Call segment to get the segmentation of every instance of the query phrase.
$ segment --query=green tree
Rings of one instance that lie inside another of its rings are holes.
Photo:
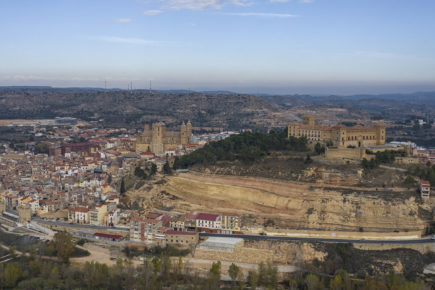
[[[247,279],[249,284],[251,288],[255,290],[257,288],[258,284],[258,273],[254,270],[248,272],[248,279]]]
[[[217,262],[213,262],[208,274],[208,281],[210,288],[215,288],[219,281],[220,281],[221,275],[221,262],[219,261]]]
[[[172,174],[172,170],[170,166],[168,161],[166,161],[163,167],[163,173],[166,174]]]
[[[123,195],[124,195],[126,191],[124,177],[123,177],[121,181],[120,190],[120,194]]]
[[[314,290],[322,290],[324,287],[323,283],[316,275],[312,274],[308,274],[305,278],[304,283],[307,288],[307,289]]]
[[[162,264],[161,260],[157,257],[153,257],[152,261],[153,267],[153,271],[155,275],[159,274],[161,270],[161,266]]]
[[[157,166],[154,162],[153,164],[152,162],[151,167],[149,174],[151,176],[155,175],[157,172]]]
[[[362,289],[367,290],[376,289],[383,290],[387,290],[388,288],[383,282],[373,278],[369,276],[367,276],[364,281]]]
[[[107,265],[91,261],[93,262],[86,262],[83,272],[83,277],[84,281],[89,289],[98,289],[105,288],[108,286],[106,282],[107,282],[109,275],[109,269]]]
[[[236,264],[232,263],[229,268],[228,273],[229,271],[229,275],[233,282],[235,282],[239,277],[239,276],[241,273],[240,269]]]
[[[276,288],[278,281],[278,270],[276,266],[274,266],[270,263],[268,263],[267,266],[266,274],[267,276],[267,286],[269,287]]]
[[[167,281],[169,280],[172,269],[172,265],[170,257],[167,255],[163,255],[162,259],[162,272],[161,277],[162,275],[163,280]]]
[[[258,284],[262,286],[263,286],[267,284],[267,275],[266,270],[267,272],[266,266],[264,262],[260,262],[258,265]]]
[[[7,287],[15,287],[20,278],[21,278],[22,274],[21,268],[19,264],[17,263],[8,263],[6,266],[4,274],[4,278],[5,284]]]
[[[75,243],[73,241],[73,237],[70,233],[63,231],[65,232],[59,232],[54,235],[52,242],[53,245],[58,257],[62,262],[67,263],[69,262],[69,259],[73,252],[75,247]]]
[[[315,148],[314,146],[314,151],[319,155],[325,153],[325,147],[319,143],[316,143]]]
[[[40,142],[42,143],[38,143],[35,147],[35,153],[38,154],[48,154],[49,152],[49,148],[50,144],[46,142]]]
[[[308,154],[307,154],[304,162],[306,163],[304,164],[308,164],[312,162],[312,159],[310,155]]]
[[[144,170],[143,169],[139,167],[135,167],[134,175],[139,178],[146,179],[147,177],[147,176]]]
[[[330,290],[344,290],[344,283],[342,277],[339,275],[335,275],[333,279],[330,280],[329,287]]]
[[[29,262],[29,266],[30,272],[33,277],[36,277],[41,273],[41,269],[42,265],[41,266],[41,261],[37,260],[33,260]]]

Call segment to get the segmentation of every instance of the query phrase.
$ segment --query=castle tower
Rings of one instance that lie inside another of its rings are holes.
[[[152,146],[151,151],[155,153],[156,154],[163,154],[164,152],[163,143],[163,139],[165,131],[165,126],[164,124],[160,122],[161,123],[154,123],[152,126]]]
[[[28,223],[26,222],[31,220],[31,210],[30,206],[26,205],[22,205],[24,206],[19,206],[17,209],[19,217],[19,221],[18,222],[22,224],[24,224]]]
[[[187,137],[187,144],[192,144],[192,125],[190,121],[190,119],[187,124],[187,133],[186,131]]]
[[[376,126],[375,124],[376,134],[376,145],[384,145],[386,140],[385,141],[386,132],[386,128],[384,124],[380,123],[379,122]]]
[[[303,117],[303,124],[309,125],[310,126],[314,126],[315,124],[315,120],[313,116],[307,115]]]
[[[187,132],[187,128],[184,122],[183,120],[180,131],[180,136],[181,144],[183,145],[188,143]]]
[[[347,133],[346,127],[344,125],[340,125],[342,126],[339,126],[338,135],[338,147],[346,147]]]

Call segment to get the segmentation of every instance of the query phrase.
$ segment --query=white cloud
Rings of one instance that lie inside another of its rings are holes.
[[[113,20],[116,22],[123,23],[128,23],[132,21],[132,19],[130,18],[118,18]]]
[[[112,36],[101,36],[97,38],[103,41],[114,43],[134,44],[147,45],[155,45],[160,43],[161,42],[150,40],[148,40],[140,38],[128,38]]]
[[[148,10],[144,12],[145,15],[152,16],[157,15],[163,12],[160,10]]]
[[[254,17],[273,18],[292,18],[299,17],[298,15],[282,13],[263,13],[251,12],[247,12],[245,13],[225,13],[224,15],[236,16],[247,17]]]
[[[290,1],[291,0],[269,0],[270,2],[275,3],[286,3]]]
[[[252,4],[249,0],[164,0],[168,8],[175,9],[184,9],[197,10],[201,10],[209,8],[218,9],[222,8],[224,5],[229,4],[239,6],[248,6]]]
[[[305,3],[312,3],[315,1],[313,0],[300,0],[300,2]]]

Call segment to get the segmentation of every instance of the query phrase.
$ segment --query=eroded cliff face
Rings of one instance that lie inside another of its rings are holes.
[[[279,264],[301,265],[306,263],[310,263],[316,260],[324,262],[328,254],[324,251],[317,249],[313,244],[304,242],[287,242],[265,241],[259,241],[245,240],[244,245],[247,249],[248,248],[263,250],[271,250],[273,254],[272,262]]]
[[[406,195],[400,191],[380,192],[373,188],[343,187],[337,186],[333,187],[317,184],[313,185],[293,182],[280,181],[258,178],[236,177],[194,174],[190,173],[169,177],[166,183],[156,186],[150,191],[142,193],[147,198],[157,200],[160,206],[174,206],[176,210],[186,211],[193,210],[201,210],[211,212],[237,212],[253,218],[258,225],[262,225],[265,220],[272,220],[269,226],[280,229],[303,229],[368,231],[383,232],[423,230],[429,217],[422,214],[428,210],[424,204],[419,204],[413,196]]]

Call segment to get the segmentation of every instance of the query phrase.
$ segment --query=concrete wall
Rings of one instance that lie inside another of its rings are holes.
[[[305,230],[283,230],[275,229],[274,232],[270,231],[266,231],[267,235],[272,236],[304,237],[326,238],[349,239],[356,239],[379,240],[395,240],[418,239],[422,236],[422,231],[395,232],[372,232],[366,231],[362,232],[352,231],[327,231]]]
[[[431,252],[435,252],[435,243],[425,244],[363,244],[353,243],[354,247],[358,249],[365,250],[388,250],[402,248],[412,249],[418,251],[423,254]]]
[[[328,159],[354,159],[361,160],[365,158],[369,159],[365,153],[365,149],[361,148],[341,148],[337,149],[327,149],[325,153],[325,157]]]

